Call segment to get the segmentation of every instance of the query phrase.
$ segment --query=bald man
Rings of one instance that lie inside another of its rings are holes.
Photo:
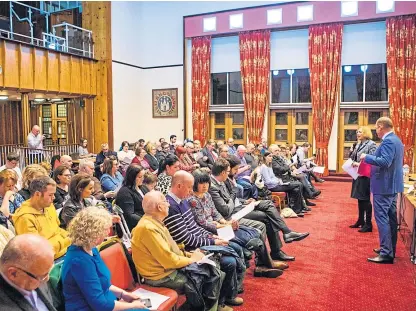
[[[35,163],[39,163],[43,161],[43,151],[40,149],[43,149],[43,141],[46,137],[40,133],[40,128],[38,125],[34,125],[31,131],[28,135],[27,137],[28,149],[29,147],[30,164]]]
[[[31,310],[45,311],[49,310],[56,311],[52,303],[52,298],[46,283],[49,279],[49,273],[53,266],[54,262],[54,252],[49,242],[44,238],[38,235],[28,234],[23,234],[13,238],[6,246],[0,259],[0,310],[14,311]]]
[[[60,161],[61,165],[67,166],[70,171],[72,175],[73,173],[71,169],[73,164],[73,160],[71,156],[67,155],[63,155],[60,157]]]
[[[140,220],[138,224],[132,231],[132,254],[135,265],[138,272],[144,279],[145,283],[155,287],[165,287],[173,289],[180,293],[185,293],[188,302],[195,303],[191,306],[196,310],[203,310],[203,304],[196,304],[195,292],[184,286],[189,281],[185,273],[179,270],[202,259],[204,255],[197,249],[192,255],[182,252],[172,238],[168,230],[163,224],[163,220],[168,216],[169,210],[169,203],[161,192],[157,191],[150,191],[144,196],[142,204],[145,215]],[[220,279],[218,280],[218,289],[221,285]]]

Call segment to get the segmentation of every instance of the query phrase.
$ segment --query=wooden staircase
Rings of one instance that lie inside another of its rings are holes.
[[[329,175],[330,176],[322,177],[325,181],[332,181],[343,182],[347,182],[351,183],[352,181],[352,177],[345,173],[342,173],[330,172]]]

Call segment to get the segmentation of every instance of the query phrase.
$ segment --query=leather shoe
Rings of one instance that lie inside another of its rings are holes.
[[[242,305],[244,301],[243,300],[241,297],[237,297],[233,299],[227,299],[225,300],[225,304],[229,306],[238,306]]]
[[[351,228],[361,228],[363,225],[364,224],[359,221],[358,220],[355,224],[348,226]]]
[[[275,256],[271,254],[271,258],[274,260],[289,261],[295,261],[295,257],[287,255],[284,251],[280,250],[277,256]]]
[[[287,263],[280,261],[273,261],[272,264],[272,268],[275,269],[284,270],[290,267],[289,266]]]
[[[357,231],[361,233],[372,232],[372,224],[371,226],[364,224],[366,225],[363,225],[361,229],[360,229]]]
[[[294,241],[298,241],[302,240],[308,236],[309,236],[309,234],[308,232],[304,233],[300,233],[292,231],[289,233],[283,235],[285,243],[290,243]]]
[[[302,218],[303,216],[304,218],[304,213],[302,212],[298,213],[296,213],[297,216]]]
[[[374,248],[373,251],[374,253],[379,254],[381,253],[381,248]]]
[[[302,212],[306,212],[304,211],[308,212],[313,210],[309,207],[304,207],[302,211]]]
[[[394,263],[394,259],[391,257],[390,256],[378,255],[378,256],[371,258],[366,259],[369,261],[369,262],[383,264],[392,264]]]
[[[323,183],[326,181],[320,178],[319,178],[315,181],[319,183]]]
[[[309,206],[316,206],[316,203],[311,202],[307,200],[305,200],[306,205]]]
[[[264,267],[256,267],[254,271],[254,276],[256,277],[275,278],[283,274],[283,270],[275,269],[271,269]]]

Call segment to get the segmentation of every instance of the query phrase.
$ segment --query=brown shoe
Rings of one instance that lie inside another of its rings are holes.
[[[233,311],[233,308],[230,307],[224,304],[225,305],[222,305],[218,306],[217,311]]]
[[[229,306],[238,306],[242,305],[244,301],[243,300],[242,298],[238,297],[237,297],[233,299],[226,299],[225,304]]]
[[[272,268],[282,270],[284,270],[290,267],[289,266],[287,263],[280,261],[273,261],[272,264]]]

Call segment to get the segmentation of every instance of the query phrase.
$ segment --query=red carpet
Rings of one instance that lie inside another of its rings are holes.
[[[323,191],[311,213],[302,218],[286,220],[291,229],[297,231],[310,231],[310,236],[303,241],[285,245],[283,249],[287,254],[296,256],[296,261],[290,263],[290,268],[280,277],[276,279],[253,278],[253,266],[248,270],[245,280],[245,293],[241,296],[245,301],[243,306],[233,308],[238,311],[251,310],[281,311],[285,310],[338,311],[388,310],[416,311],[416,287],[413,282],[413,266],[410,262],[407,252],[400,238],[397,247],[397,257],[394,265],[379,265],[368,263],[366,259],[370,256],[374,256],[372,249],[378,246],[378,234],[376,229],[371,233],[362,234],[347,227],[356,221],[357,215],[357,202],[349,197],[351,185],[347,183],[333,182],[328,181],[317,187]],[[373,218],[373,227],[377,227]]]

